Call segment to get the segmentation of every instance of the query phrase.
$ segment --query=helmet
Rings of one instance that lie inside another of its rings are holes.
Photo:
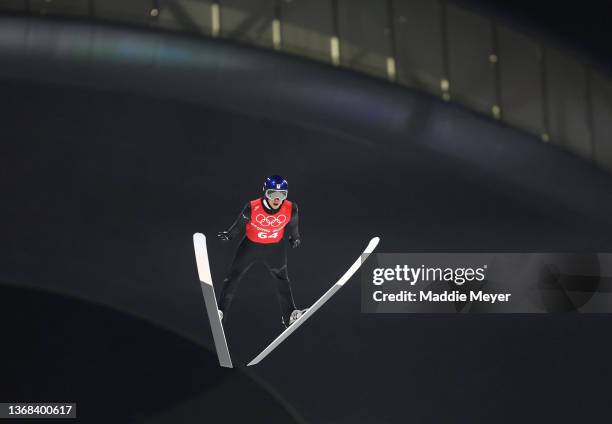
[[[279,198],[284,201],[287,197],[288,191],[288,182],[281,176],[277,175],[273,175],[265,179],[263,187],[263,191],[266,198],[270,200],[274,198]]]

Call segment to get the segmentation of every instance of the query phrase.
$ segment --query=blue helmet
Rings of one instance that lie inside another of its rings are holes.
[[[288,191],[288,183],[282,176],[278,175],[273,175],[266,178],[263,187],[263,191],[270,190],[281,190]]]
[[[274,175],[267,178],[264,183],[263,188],[263,192],[265,197],[269,200],[278,199],[283,201],[287,198],[288,192],[288,183],[282,176]]]

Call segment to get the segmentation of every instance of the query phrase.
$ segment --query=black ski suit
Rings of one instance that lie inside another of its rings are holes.
[[[296,203],[292,203],[291,219],[285,228],[283,239],[276,243],[266,244],[253,242],[245,236],[245,228],[251,217],[251,207],[249,201],[243,209],[241,213],[233,224],[225,233],[232,239],[241,235],[242,239],[239,245],[227,276],[225,279],[218,304],[219,309],[223,312],[226,321],[230,307],[239,282],[251,266],[258,262],[264,264],[275,280],[277,287],[277,292],[283,326],[288,325],[291,312],[296,309],[291,289],[287,268],[287,248],[284,239],[288,239],[290,246],[297,247],[301,241],[298,228],[298,208]],[[269,207],[266,200],[262,198],[260,201],[267,214],[276,214],[281,208],[275,210]]]

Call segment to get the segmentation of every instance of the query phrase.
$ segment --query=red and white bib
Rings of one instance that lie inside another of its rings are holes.
[[[249,240],[256,243],[268,244],[277,243],[283,238],[285,226],[291,221],[292,203],[288,200],[284,201],[279,211],[274,214],[268,214],[263,207],[261,199],[257,199],[250,202],[251,212],[250,220],[246,227],[246,235]]]

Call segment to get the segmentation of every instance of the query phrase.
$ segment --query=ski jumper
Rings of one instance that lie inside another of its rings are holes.
[[[296,309],[293,298],[287,267],[287,243],[282,241],[288,239],[289,241],[300,238],[298,227],[298,209],[295,203],[285,200],[277,210],[272,209],[264,198],[260,198],[247,203],[239,216],[228,231],[234,239],[244,231],[243,237],[238,247],[223,286],[218,305],[226,318],[239,282],[249,269],[256,263],[262,263],[268,270],[276,282],[278,299],[283,324],[287,325],[292,311]]]

